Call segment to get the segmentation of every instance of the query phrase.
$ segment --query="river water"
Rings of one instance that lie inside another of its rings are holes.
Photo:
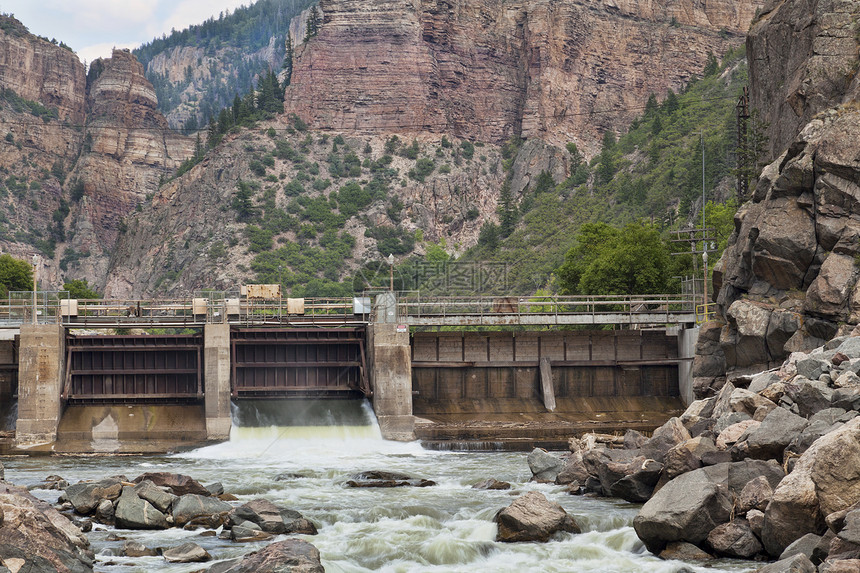
[[[318,536],[301,536],[318,547],[327,573],[389,572],[393,573],[528,572],[662,573],[734,571],[753,571],[757,568],[749,562],[722,560],[699,564],[661,560],[646,552],[631,526],[639,507],[622,501],[571,496],[561,486],[531,483],[525,452],[452,452],[424,450],[419,443],[397,443],[382,440],[369,407],[334,404],[326,411],[332,426],[235,426],[229,442],[178,454],[161,456],[61,457],[40,458],[12,457],[3,459],[7,481],[32,487],[54,473],[71,482],[120,474],[132,478],[146,471],[166,471],[187,474],[205,484],[219,481],[243,502],[262,497],[299,511],[318,526]],[[122,573],[163,571],[177,573],[200,571],[201,564],[169,565],[161,557],[129,558],[117,556],[124,541],[109,541],[111,535],[140,541],[150,547],[171,547],[190,540],[202,545],[217,560],[236,557],[266,545],[235,543],[201,535],[199,531],[117,531],[97,524],[89,536],[97,558],[96,571]],[[561,534],[547,543],[495,543],[494,514],[525,492],[535,490],[563,506],[579,523],[583,534]],[[350,474],[367,470],[388,470],[434,480],[439,485],[423,488],[354,489],[343,487]],[[513,483],[510,491],[475,490],[470,486],[489,477]],[[32,494],[54,503],[57,491],[34,489]],[[366,421],[355,425],[356,417]]]

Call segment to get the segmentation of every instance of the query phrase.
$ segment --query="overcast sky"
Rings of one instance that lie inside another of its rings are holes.
[[[252,4],[254,0],[0,0],[0,12],[12,14],[34,34],[63,41],[74,50],[82,61],[90,62],[98,57],[110,57],[112,47],[133,48],[165,33],[169,34],[172,28],[179,30],[198,23],[227,9],[232,10],[239,6]]]

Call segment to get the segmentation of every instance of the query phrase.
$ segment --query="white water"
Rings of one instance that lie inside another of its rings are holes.
[[[34,485],[50,474],[58,474],[71,482],[120,474],[133,478],[145,471],[168,471],[188,474],[204,483],[219,481],[243,503],[260,496],[299,511],[318,526],[319,536],[301,536],[319,549],[327,573],[380,571],[394,573],[527,572],[674,573],[679,572],[754,571],[753,564],[726,560],[702,564],[662,561],[644,551],[631,526],[638,507],[618,500],[586,498],[568,495],[561,486],[530,483],[525,453],[440,452],[422,449],[419,443],[385,442],[365,405],[366,426],[274,426],[234,428],[229,442],[175,455],[155,457],[69,457],[4,459],[7,480],[23,485]],[[265,544],[237,544],[212,537],[201,537],[199,531],[130,532],[99,527],[89,536],[98,557],[97,572],[198,572],[202,565],[168,565],[161,557],[127,558],[113,556],[124,542],[105,540],[111,532],[153,547],[171,547],[191,539],[206,548],[216,560],[232,558],[257,549]],[[563,506],[584,529],[581,535],[561,534],[547,543],[495,543],[494,514],[524,492],[536,489]],[[389,470],[437,481],[438,486],[423,488],[352,489],[342,486],[350,474],[366,470]],[[489,477],[513,483],[512,491],[474,490],[471,485]],[[58,492],[36,489],[32,493],[53,502]],[[286,474],[286,479],[275,481],[278,474]]]

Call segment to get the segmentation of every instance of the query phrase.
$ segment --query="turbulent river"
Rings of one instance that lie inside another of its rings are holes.
[[[229,442],[173,455],[155,456],[4,458],[7,481],[32,487],[54,473],[71,482],[123,474],[131,479],[146,471],[167,471],[190,475],[204,484],[219,481],[243,503],[261,497],[301,512],[320,528],[317,536],[301,536],[319,548],[327,573],[380,571],[396,573],[431,572],[593,572],[597,573],[754,571],[755,563],[727,560],[699,563],[663,561],[646,552],[631,526],[638,506],[617,500],[571,496],[561,486],[531,483],[525,452],[452,452],[424,450],[420,444],[382,441],[368,406],[338,402],[316,407],[331,426],[235,426]],[[200,531],[124,531],[96,525],[89,536],[97,557],[96,572],[199,572],[201,564],[168,565],[161,557],[130,558],[117,556],[125,539],[135,539],[150,547],[171,547],[190,540],[204,547],[217,561],[240,556],[265,544],[240,544],[200,535]],[[561,534],[546,543],[496,543],[493,515],[523,493],[535,489],[561,505],[577,520],[583,531],[581,535]],[[350,474],[366,470],[389,470],[434,480],[439,485],[423,488],[355,489],[343,487]],[[489,477],[513,483],[511,491],[475,490],[470,486]],[[57,491],[34,489],[31,493],[50,502],[56,502]],[[265,416],[245,412],[244,417],[265,424]]]

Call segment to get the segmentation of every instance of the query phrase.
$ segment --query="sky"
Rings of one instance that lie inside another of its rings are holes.
[[[179,30],[202,22],[211,16],[217,17],[220,12],[251,4],[253,0],[0,0],[0,12],[13,15],[27,27],[31,33],[64,42],[74,50],[82,61],[90,62],[99,57],[110,57],[112,48],[134,48],[174,29]]]

